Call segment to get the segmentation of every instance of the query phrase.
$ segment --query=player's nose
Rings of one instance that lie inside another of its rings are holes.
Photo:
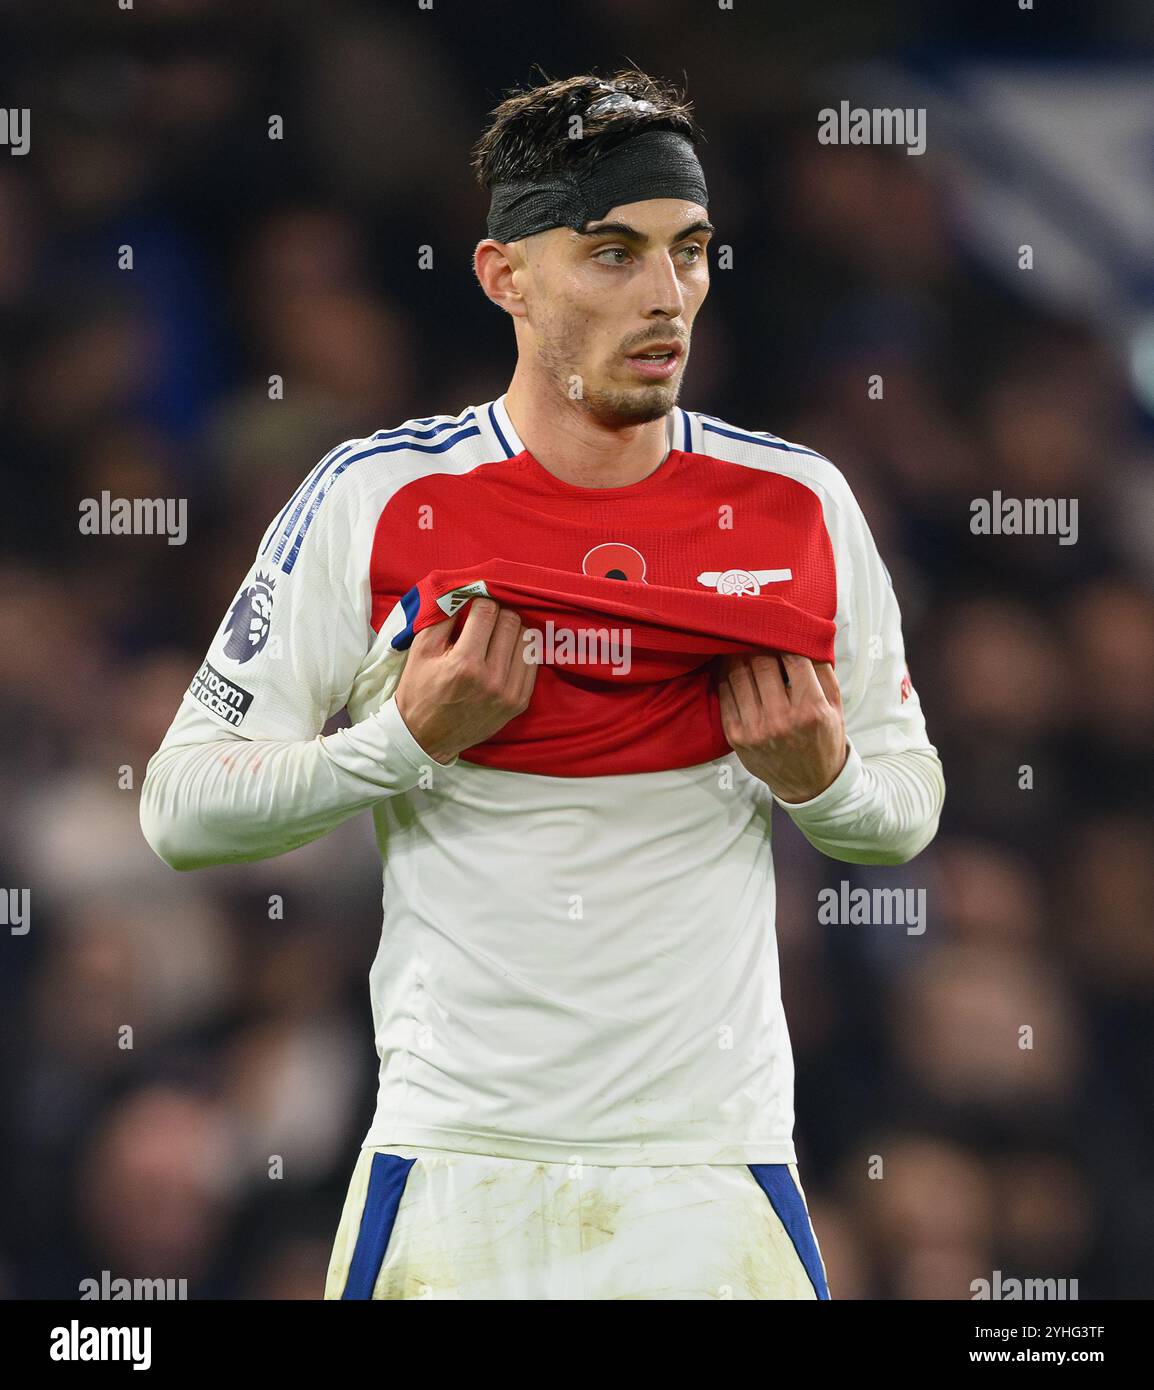
[[[647,317],[658,314],[668,318],[676,318],[682,314],[685,304],[682,285],[672,258],[666,254],[652,257],[643,284],[644,302],[643,311]]]

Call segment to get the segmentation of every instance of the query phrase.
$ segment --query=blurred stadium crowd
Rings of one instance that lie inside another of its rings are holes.
[[[13,23],[0,62],[6,103],[32,109],[30,154],[0,157],[0,576],[0,700],[6,752],[0,763],[0,879],[31,890],[31,932],[3,937],[0,1296],[72,1298],[88,1275],[186,1277],[192,1297],[318,1297],[342,1199],[376,1086],[366,975],[379,929],[379,865],[367,815],[290,857],[181,876],[157,862],[138,831],[137,796],[144,770],[267,525],[308,468],[337,441],[489,399],[504,389],[513,363],[510,327],[476,290],[468,264],[486,207],[466,167],[483,114],[539,60],[551,76],[633,60],[668,77],[685,71],[703,123],[717,242],[735,248],[699,321],[682,404],[816,447],[840,465],[862,501],[902,602],[911,670],[946,770],[947,809],[934,846],[905,868],[861,870],[822,859],[778,816],[779,945],[797,1066],[799,1164],[836,1298],[967,1298],[976,1277],[1077,1277],[1082,1298],[1154,1296],[1154,932],[1154,615],[1150,432],[1105,335],[1041,310],[969,256],[933,155],[820,146],[804,80],[817,64],[892,42],[903,7],[763,21],[685,5],[587,0],[543,35],[513,7],[177,3],[158,15],[65,4]],[[928,928],[820,926],[817,892],[841,882],[926,888]],[[189,540],[78,534],[78,504],[106,490],[116,497],[188,497]],[[970,534],[971,499],[1004,495],[1079,498],[1079,541]],[[268,139],[269,115],[284,115],[285,139]],[[272,373],[285,378],[284,400],[267,399]],[[884,400],[868,399],[866,380],[882,374]]]

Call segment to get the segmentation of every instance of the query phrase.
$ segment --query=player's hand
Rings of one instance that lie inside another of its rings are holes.
[[[832,667],[789,652],[726,657],[719,686],[720,710],[724,734],[743,765],[785,802],[808,801],[830,786],[844,766],[848,754],[840,689]]]
[[[502,609],[494,600],[473,598],[456,641],[450,641],[453,621],[438,622],[415,635],[395,696],[398,711],[416,742],[438,762],[447,763],[460,751],[485,741],[528,706],[535,682],[537,666],[527,660],[520,617],[512,609]]]

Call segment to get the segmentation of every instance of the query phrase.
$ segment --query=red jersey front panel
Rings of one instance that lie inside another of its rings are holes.
[[[596,489],[573,486],[553,476],[526,452],[461,473],[428,473],[395,490],[379,516],[371,558],[372,624],[378,631],[400,600],[433,570],[458,570],[499,559],[597,577],[699,593],[709,591],[741,604],[769,595],[831,624],[838,604],[833,553],[819,500],[811,489],[787,476],[751,469],[703,454],[672,450],[654,474],[628,487]],[[485,742],[463,752],[463,759],[498,768],[560,776],[586,776],[655,771],[704,763],[730,752],[721,725],[713,662],[669,679],[641,683],[595,681],[563,664],[541,666],[530,707]]]

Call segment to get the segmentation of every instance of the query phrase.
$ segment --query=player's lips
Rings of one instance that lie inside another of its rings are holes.
[[[669,342],[650,344],[627,355],[626,360],[631,370],[638,375],[651,380],[662,380],[670,378],[677,370],[678,362],[684,351],[681,341],[674,340]]]

